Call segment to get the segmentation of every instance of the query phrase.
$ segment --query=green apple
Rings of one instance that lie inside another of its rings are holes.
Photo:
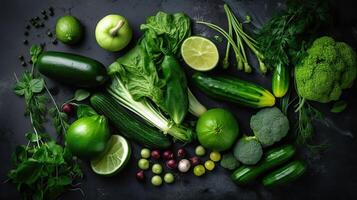
[[[96,40],[97,42],[102,48],[113,52],[118,51],[126,47],[129,43],[132,37],[132,30],[127,20],[123,16],[111,14],[106,16],[99,21],[96,27],[95,34]]]

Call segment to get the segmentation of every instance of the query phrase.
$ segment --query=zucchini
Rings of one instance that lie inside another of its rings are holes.
[[[123,136],[138,143],[139,144],[151,149],[165,149],[171,146],[171,143],[168,137],[153,127],[143,122],[136,117],[136,115],[127,110],[114,100],[113,98],[106,94],[98,93],[93,95],[90,99],[91,104],[98,113],[102,114],[108,118],[112,125],[120,131]]]
[[[61,82],[73,85],[80,87],[95,87],[100,85],[104,83],[108,78],[106,68],[99,62],[90,58],[74,54],[59,52],[47,51],[40,54],[36,63],[36,67],[43,75]]]
[[[271,169],[284,163],[290,159],[295,153],[295,148],[291,145],[286,145],[272,149],[264,154],[262,160],[256,165],[252,166],[244,165],[235,170],[231,176],[231,179],[236,183],[240,185],[243,185],[251,183],[259,176],[263,173]]]
[[[195,73],[193,76],[193,80],[196,85],[200,89],[208,95],[214,98],[225,100],[237,103],[246,106],[255,108],[270,107],[275,104],[275,97],[267,90],[262,87],[252,83],[235,78],[231,77],[225,77],[219,76],[211,77],[202,73]]]
[[[281,64],[278,64],[274,70],[273,76],[272,79],[272,90],[274,95],[279,98],[284,97],[287,92],[289,88],[289,73],[288,69]]]
[[[295,180],[303,175],[306,170],[306,165],[304,162],[296,160],[272,172],[265,176],[262,180],[263,185],[269,187],[273,187],[281,185],[286,184]]]

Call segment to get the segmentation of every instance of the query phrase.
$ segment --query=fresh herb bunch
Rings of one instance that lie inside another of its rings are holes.
[[[77,178],[82,178],[83,175],[77,160],[69,151],[66,147],[63,147],[55,142],[48,134],[43,133],[44,130],[43,125],[46,119],[48,96],[52,101],[54,108],[50,109],[51,114],[54,118],[54,122],[57,132],[64,133],[68,125],[67,120],[67,116],[59,110],[56,102],[46,85],[45,81],[37,72],[34,67],[37,61],[37,57],[42,51],[41,46],[33,46],[30,50],[33,64],[30,72],[24,72],[20,80],[15,73],[16,83],[14,90],[15,94],[24,97],[26,106],[25,115],[29,116],[33,130],[25,135],[28,140],[27,145],[18,146],[12,157],[13,164],[14,168],[8,172],[9,181],[17,185],[17,190],[20,191],[24,199],[55,199],[66,189],[75,187],[72,182]]]
[[[258,33],[257,41],[265,57],[265,61],[270,69],[274,69],[276,66],[281,65],[288,68],[288,70],[298,64],[300,60],[304,57],[306,50],[317,36],[320,30],[331,22],[330,8],[330,4],[329,0],[287,0],[286,3],[287,8],[276,15],[267,23],[263,27]],[[295,112],[297,112],[297,143],[305,145],[310,149],[316,149],[312,141],[314,133],[313,121],[323,118],[320,112],[303,100],[298,93],[298,101]],[[287,113],[288,107],[292,104],[290,97],[291,97],[290,93],[281,100],[281,105],[283,112]]]
[[[274,16],[263,27],[258,33],[257,41],[265,58],[265,60],[269,68],[275,68],[278,64],[282,64],[284,66],[290,66],[296,64],[304,51],[302,51],[303,47],[311,43],[314,39],[319,29],[330,22],[329,1],[327,0],[287,0],[286,3],[287,8]]]

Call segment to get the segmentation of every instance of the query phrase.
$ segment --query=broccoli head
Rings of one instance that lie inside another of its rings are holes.
[[[243,136],[237,143],[235,147],[234,148],[234,157],[242,163],[248,165],[253,165],[257,163],[261,158],[263,153],[262,147],[258,140],[253,136]]]
[[[319,101],[317,102],[325,103],[339,99],[343,89],[351,88],[356,77],[357,69],[357,61],[356,54],[350,46],[343,42],[336,42],[332,37],[325,36],[315,40],[312,45],[307,51],[307,54],[298,65],[295,70],[295,76],[297,89],[300,96],[308,100]]]
[[[279,141],[286,136],[289,130],[289,122],[287,118],[278,108],[274,107],[272,108],[266,108],[261,110],[255,115],[251,117],[250,124],[252,130],[253,130],[254,134],[258,140],[264,147],[273,145],[274,143]]]
[[[229,170],[233,170],[239,167],[240,163],[239,162],[234,156],[232,153],[227,153],[223,155],[221,161],[220,160],[220,165],[224,168]]]

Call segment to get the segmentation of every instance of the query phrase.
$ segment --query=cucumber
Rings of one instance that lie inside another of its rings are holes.
[[[225,77],[219,76],[211,77],[202,73],[195,73],[193,76],[193,80],[197,87],[205,93],[210,96],[218,99],[225,100],[237,103],[246,106],[255,108],[270,107],[275,104],[275,97],[267,90],[262,87],[252,83],[235,78],[231,77]]]
[[[90,58],[74,54],[59,52],[48,51],[42,53],[38,58],[36,65],[37,69],[44,75],[57,81],[81,87],[95,87],[100,85],[104,83],[108,78],[106,68],[99,62]]]
[[[243,185],[251,183],[259,176],[263,173],[271,169],[284,163],[290,159],[295,153],[295,148],[291,145],[285,145],[283,146],[274,148],[264,154],[262,160],[256,165],[252,166],[244,165],[235,170],[231,176],[231,179],[236,183],[240,185]]]
[[[287,68],[280,64],[278,64],[274,70],[273,76],[272,79],[272,90],[274,95],[279,98],[284,97],[287,92],[289,88],[289,83],[290,79],[289,76],[289,72]]]
[[[286,184],[295,180],[303,175],[306,170],[306,165],[304,162],[296,160],[272,172],[265,176],[262,180],[263,185],[269,187],[273,187],[281,185]]]
[[[127,110],[114,100],[113,98],[106,94],[98,93],[93,95],[90,99],[91,104],[96,111],[101,114],[107,117],[112,125],[119,130],[122,135],[128,139],[132,140],[145,147],[152,149],[166,149],[171,146],[171,142],[169,138],[158,130],[142,121],[137,118],[136,115]]]

